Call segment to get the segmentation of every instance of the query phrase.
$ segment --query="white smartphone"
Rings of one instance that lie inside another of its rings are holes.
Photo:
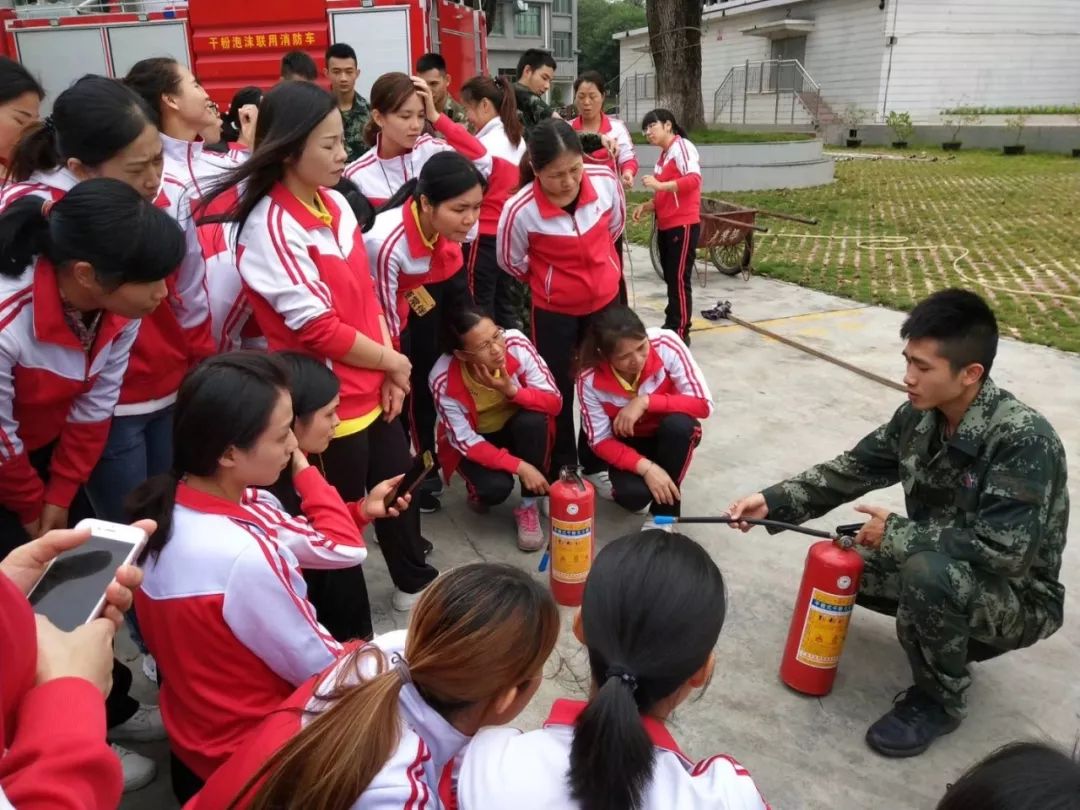
[[[90,529],[91,538],[79,547],[64,552],[51,561],[42,576],[34,586],[28,597],[35,613],[44,615],[59,629],[69,632],[101,615],[105,605],[105,592],[120,565],[133,563],[145,547],[148,537],[141,528],[94,519],[87,519],[79,522],[75,529]]]

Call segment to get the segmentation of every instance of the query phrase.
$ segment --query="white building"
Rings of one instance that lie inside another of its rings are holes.
[[[702,38],[702,87],[706,121],[718,123],[832,124],[851,106],[867,111],[870,120],[881,120],[888,111],[909,112],[916,121],[934,121],[944,109],[959,106],[995,107],[1080,104],[1080,0],[713,0],[705,8]],[[655,104],[655,81],[646,28],[619,33],[623,117],[636,121]]]

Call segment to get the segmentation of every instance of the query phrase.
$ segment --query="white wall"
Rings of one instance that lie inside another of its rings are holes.
[[[896,12],[896,37],[886,103],[889,110],[909,111],[915,119],[933,119],[942,108],[953,106],[1026,106],[1080,103],[1080,0],[889,0],[889,32]]]
[[[712,121],[714,95],[730,69],[749,60],[753,62],[771,58],[771,42],[768,38],[743,34],[742,30],[785,18],[815,19],[815,30],[807,36],[805,68],[822,87],[823,96],[838,113],[850,102],[870,109],[878,106],[885,32],[885,15],[872,0],[806,0],[763,10],[734,8],[723,13],[706,11],[702,43],[702,86],[706,120]],[[650,56],[633,50],[647,45],[646,34],[620,40],[620,66],[622,75],[651,72],[653,68]]]

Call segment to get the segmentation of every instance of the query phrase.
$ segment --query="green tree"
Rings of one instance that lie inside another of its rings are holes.
[[[622,31],[646,27],[644,4],[629,0],[614,2],[607,0],[578,0],[578,45],[579,49],[578,66],[580,71],[597,70],[609,83],[608,96],[615,96],[619,89],[615,81],[619,74],[619,43],[611,38],[613,34]]]

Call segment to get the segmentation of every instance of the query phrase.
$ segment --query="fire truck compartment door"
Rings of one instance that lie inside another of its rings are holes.
[[[183,22],[155,22],[147,24],[118,25],[107,28],[113,63],[113,75],[123,78],[135,63],[143,59],[153,57],[170,57],[190,68],[190,61],[187,36],[187,25]]]
[[[356,85],[356,91],[369,100],[372,83],[384,73],[396,71],[411,74],[414,57],[410,48],[410,24],[408,8],[402,7],[371,7],[330,12],[331,41],[351,44],[360,56],[360,75]]]
[[[33,75],[39,78],[46,92],[42,105],[42,115],[48,114],[57,95],[85,73],[107,74],[107,60],[100,27],[74,28],[55,28],[51,27],[31,30],[17,30],[15,34],[20,61]]]

